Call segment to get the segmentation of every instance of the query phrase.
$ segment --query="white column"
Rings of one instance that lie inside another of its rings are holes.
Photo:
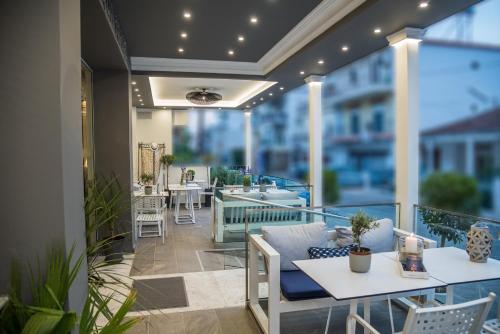
[[[419,61],[419,43],[423,33],[422,29],[406,28],[387,37],[390,44],[394,48],[395,105],[395,143],[396,195],[396,202],[401,203],[400,226],[403,230],[413,231],[413,205],[418,204],[419,184]]]
[[[251,112],[252,111],[248,110],[244,112],[245,122],[245,164],[248,169],[252,169],[252,133],[251,116]]]
[[[475,145],[474,141],[472,137],[468,136],[466,139],[465,144],[465,173],[469,176],[474,177],[475,175]]]
[[[323,186],[322,177],[323,170],[322,147],[322,84],[324,80],[324,76],[315,76],[313,75],[306,78],[305,80],[308,85],[309,95],[309,178],[309,182],[312,186],[312,196],[311,205],[319,207],[323,205],[323,197],[322,190]]]

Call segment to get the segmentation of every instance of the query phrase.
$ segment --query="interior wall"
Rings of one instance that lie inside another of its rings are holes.
[[[0,156],[0,170],[2,177],[2,191],[0,197],[2,208],[0,243],[0,295],[7,292],[10,264],[15,258],[25,269],[28,262],[33,265],[38,257],[44,267],[44,256],[49,248],[59,244],[67,250],[74,246],[76,257],[85,252],[85,228],[83,206],[83,181],[80,94],[81,85],[80,78],[80,0],[47,0],[43,1],[0,1],[0,45],[5,46],[0,53],[3,78],[0,84],[0,98],[2,105],[0,116]],[[68,298],[69,308],[80,312],[87,293],[87,280],[86,265],[83,266],[70,290]],[[27,287],[27,274],[23,275]],[[29,289],[24,288],[23,293],[27,294]]]
[[[132,118],[133,130],[132,141],[133,149],[133,179],[137,181],[138,171],[138,143],[151,143],[155,142],[159,144],[165,144],[165,154],[173,154],[173,143],[172,130],[173,126],[172,111],[168,109],[164,110],[145,111],[140,109],[137,111],[134,107]]]

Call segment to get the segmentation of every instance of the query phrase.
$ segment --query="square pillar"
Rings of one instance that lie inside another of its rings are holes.
[[[322,131],[322,85],[324,80],[323,76],[312,75],[306,78],[305,80],[308,86],[309,95],[308,99],[309,107],[309,183],[313,186],[312,191],[311,206],[319,207],[323,205],[323,187],[322,176],[323,172]]]
[[[387,37],[390,44],[394,49],[395,104],[395,160],[396,202],[400,202],[400,227],[405,230],[413,231],[413,205],[418,204],[419,194],[419,80],[419,43],[423,34],[422,29],[405,28]]]
[[[247,169],[250,170],[252,167],[252,133],[251,114],[251,110],[247,110],[244,114],[245,120],[244,119],[245,133],[245,164]]]

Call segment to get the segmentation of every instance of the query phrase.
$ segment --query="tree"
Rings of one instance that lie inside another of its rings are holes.
[[[451,241],[456,244],[463,241],[466,233],[470,228],[473,222],[468,219],[436,210],[432,208],[460,212],[474,215],[478,213],[480,206],[480,196],[477,185],[476,180],[470,177],[455,173],[434,173],[427,178],[421,185],[421,195],[422,203],[428,207],[420,207],[419,211],[422,217],[424,223],[431,234],[440,237],[440,246],[444,248],[446,241]]]

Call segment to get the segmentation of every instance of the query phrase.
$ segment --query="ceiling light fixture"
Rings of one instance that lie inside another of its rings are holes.
[[[131,83],[132,85],[136,85],[136,81],[132,81]]]
[[[304,75],[306,73],[304,71],[300,71],[300,75]]]
[[[430,4],[426,1],[422,1],[424,2],[420,2],[418,6],[419,6],[419,8],[423,9],[428,7],[429,5]]]
[[[228,55],[233,56],[234,55],[234,51],[231,49],[228,50]]]
[[[380,34],[382,30],[380,29],[382,28],[376,27],[373,32],[376,34]]]
[[[257,24],[258,22],[258,18],[255,16],[251,16],[250,18],[250,22],[253,24]]]
[[[343,45],[345,46],[342,46],[341,50],[344,52],[346,52],[350,49],[349,48],[347,45]]]
[[[180,47],[179,49],[178,47],[178,52],[180,53],[184,53],[184,48]]]
[[[188,11],[184,11],[183,16],[185,19],[191,19],[191,15],[192,16],[190,12]]]
[[[239,35],[237,39],[238,39],[239,42],[244,42],[245,38],[243,35]]]
[[[213,104],[221,100],[222,96],[219,94],[211,92],[207,92],[207,88],[202,88],[201,91],[194,91],[190,92],[186,95],[186,99],[192,103],[194,104],[201,105],[208,105]]]
[[[180,35],[181,38],[186,39],[188,36],[189,35],[185,32],[181,32]]]
[[[317,63],[320,65],[323,65],[324,64],[324,60],[320,59],[320,61],[319,59]]]

